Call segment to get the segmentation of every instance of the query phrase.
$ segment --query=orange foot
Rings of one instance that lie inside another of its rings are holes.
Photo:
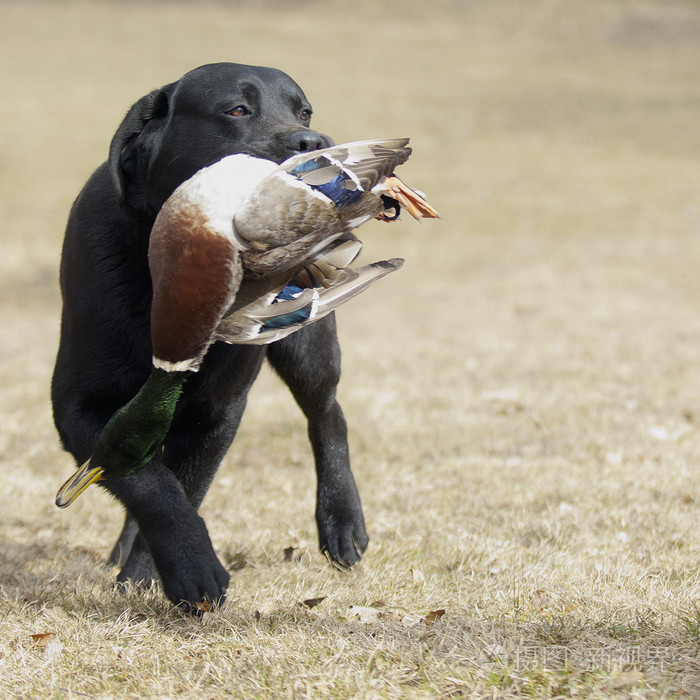
[[[410,188],[397,177],[392,175],[385,178],[383,185],[387,195],[397,200],[401,206],[407,210],[410,215],[417,219],[424,218],[440,218],[438,212],[416,191]],[[394,217],[387,216],[386,214],[381,214],[375,218],[386,221],[391,221]]]

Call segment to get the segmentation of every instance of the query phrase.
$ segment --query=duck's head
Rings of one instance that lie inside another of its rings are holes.
[[[92,484],[102,480],[123,477],[138,472],[155,457],[171,424],[176,405],[188,374],[184,372],[167,372],[161,369],[154,368],[149,378],[131,401],[117,411],[108,422],[99,437],[93,454],[60,488],[56,497],[56,505],[62,508],[67,507],[86,489]]]

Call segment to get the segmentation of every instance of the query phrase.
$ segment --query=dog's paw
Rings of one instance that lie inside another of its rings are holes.
[[[196,613],[203,612],[224,602],[230,576],[219,561],[214,551],[203,520],[197,515],[183,513],[178,525],[165,530],[152,528],[148,531],[148,546],[142,535],[137,535],[128,557],[117,578],[118,583],[129,581],[136,584],[148,584],[154,580],[160,580],[165,595],[176,605],[189,612]]]
[[[182,532],[180,538],[171,536],[164,539],[160,538],[150,543],[150,549],[157,567],[165,594],[176,605],[189,612],[196,613],[207,610],[224,602],[230,576],[217,558],[202,519],[197,516],[188,523],[187,530]]]
[[[224,603],[229,582],[229,575],[212,551],[210,556],[189,556],[178,564],[175,571],[166,573],[161,571],[161,577],[165,594],[174,604],[186,611],[195,614],[203,612]]]
[[[359,507],[343,509],[324,513],[322,508],[318,508],[316,516],[319,534],[319,542],[321,551],[327,555],[333,563],[342,567],[349,567],[360,561],[362,554],[366,549],[369,541],[366,531],[362,511]]]

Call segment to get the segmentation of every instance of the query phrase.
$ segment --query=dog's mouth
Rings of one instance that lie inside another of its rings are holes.
[[[334,144],[333,140],[327,135],[310,130],[292,129],[280,132],[274,139],[264,138],[258,141],[254,139],[248,142],[245,148],[238,152],[254,157],[265,159],[280,164],[295,155],[330,147]]]
[[[83,492],[92,484],[103,479],[103,471],[102,467],[92,467],[88,459],[60,488],[56,496],[56,505],[60,508],[64,508],[72,504],[78,497]]]

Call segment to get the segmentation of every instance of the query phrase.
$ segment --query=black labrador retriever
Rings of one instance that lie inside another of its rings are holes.
[[[60,342],[52,385],[53,416],[63,445],[81,465],[91,454],[103,427],[114,412],[134,396],[151,371],[150,313],[151,287],[147,256],[149,235],[157,212],[174,189],[198,170],[230,154],[244,153],[280,162],[295,154],[332,145],[330,137],[310,129],[311,107],[298,85],[280,70],[220,62],[196,68],[177,81],[147,95],[133,105],[112,140],[108,161],[97,169],[75,201],[68,220],[61,265],[63,305]],[[200,370],[187,383],[172,425],[157,458],[135,475],[101,482],[127,508],[126,522],[109,561],[122,567],[117,580],[147,581],[160,577],[165,592],[172,602],[194,610],[199,601],[222,602],[230,577],[217,558],[203,520],[196,512],[237,430],[251,386],[265,357],[286,383],[307,418],[318,480],[316,514],[321,549],[336,563],[347,567],[357,562],[368,543],[358,492],[350,469],[345,420],[335,395],[340,373],[340,356],[333,315],[267,347],[213,345]]]

